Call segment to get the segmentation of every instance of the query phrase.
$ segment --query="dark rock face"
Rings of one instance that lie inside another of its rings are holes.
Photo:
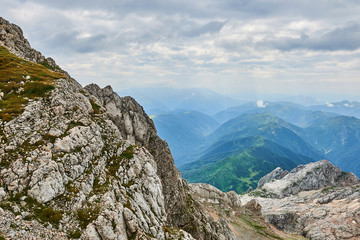
[[[244,207],[250,210],[258,216],[260,217],[262,216],[261,212],[262,206],[254,199],[251,200],[244,205]]]
[[[299,216],[295,213],[289,212],[285,212],[287,213],[279,214],[270,214],[266,215],[266,221],[272,224],[282,231],[294,233],[298,231],[299,230],[297,225]]]

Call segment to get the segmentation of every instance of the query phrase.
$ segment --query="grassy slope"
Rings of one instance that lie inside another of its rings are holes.
[[[294,152],[307,156],[316,160],[321,160],[323,157],[320,152],[302,139],[299,135],[303,130],[269,113],[260,113],[258,114],[247,114],[231,120],[225,123],[209,136],[209,141],[215,143],[222,139],[230,140],[242,138],[250,136],[261,136],[289,149]]]
[[[236,141],[225,142],[215,147],[198,161],[180,167],[183,177],[190,182],[203,182],[208,183],[224,191],[228,191],[233,190],[239,193],[246,191],[249,187],[256,188],[258,180],[278,166],[289,170],[295,167],[299,164],[307,163],[313,160],[306,157],[295,153],[261,137],[247,137],[249,138],[240,139]]]
[[[45,66],[27,61],[17,57],[9,52],[5,47],[0,46],[0,91],[4,93],[4,97],[0,101],[0,119],[3,121],[9,121],[23,112],[25,106],[30,99],[34,99],[40,97],[44,97],[46,93],[54,88],[53,79],[65,78],[62,73],[53,71],[50,66],[44,63]],[[30,79],[26,79],[26,76],[30,76]]]

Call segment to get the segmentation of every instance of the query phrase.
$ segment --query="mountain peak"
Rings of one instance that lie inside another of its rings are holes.
[[[342,171],[326,160],[325,160],[298,166],[289,172],[285,172],[278,168],[273,171],[263,178],[262,182],[256,190],[248,194],[242,195],[239,199],[244,203],[255,200],[262,206],[261,211],[266,221],[274,225],[279,229],[289,233],[298,233],[309,239],[358,239],[360,232],[360,218],[359,214],[360,206],[359,201],[360,181],[354,174]]]
[[[54,69],[60,69],[59,67],[52,58],[45,58],[40,52],[35,50],[36,49],[31,48],[30,44],[27,39],[23,36],[23,32],[21,28],[14,24],[10,23],[6,20],[0,16],[0,45],[5,47],[12,53],[19,57],[32,62],[41,64],[46,65]]]
[[[259,187],[251,194],[254,195],[263,193],[268,195],[282,198],[291,195],[299,193],[301,191],[315,190],[328,187],[345,186],[349,186],[359,184],[360,180],[352,173],[348,172],[344,172],[339,168],[335,166],[329,160],[322,160],[304,165],[300,165],[288,172],[278,168],[274,170],[259,180]]]
[[[2,66],[0,77],[0,109],[0,234],[0,238],[15,236],[19,239],[61,239],[72,238],[93,239],[203,239],[236,239],[227,222],[214,220],[201,203],[193,199],[187,182],[183,180],[175,165],[167,143],[158,137],[154,124],[137,102],[131,97],[121,97],[109,86],[101,88],[95,84],[83,87],[60,70],[48,65],[41,53],[31,48],[19,27],[0,18],[0,54]],[[23,231],[19,226],[25,226],[28,231]]]

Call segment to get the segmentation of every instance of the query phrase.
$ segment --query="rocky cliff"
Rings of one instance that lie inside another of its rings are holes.
[[[235,235],[236,239],[250,239],[254,240],[277,239],[290,239],[294,240],[299,239],[306,239],[301,236],[294,234],[287,234],[277,229],[265,221],[261,212],[261,206],[254,200],[248,202],[243,206],[241,202],[240,197],[236,192],[232,191],[225,193],[210,185],[201,183],[197,183],[195,184],[190,184],[190,189],[193,197],[203,205],[206,212],[212,216],[217,221],[222,221],[227,223],[227,225]]]
[[[360,239],[360,181],[354,174],[341,171],[338,167],[334,166],[328,161],[323,160],[298,167],[289,172],[276,169],[264,177],[256,190],[241,197],[241,201],[245,203],[249,201],[256,200],[262,207],[261,211],[264,216],[266,221],[274,225],[280,230],[290,233],[294,233],[301,234],[310,239]]]
[[[130,97],[120,98],[109,86],[102,89],[93,84],[84,88],[58,67],[52,59],[47,59],[39,52],[31,48],[19,27],[0,18],[1,69],[0,132],[0,233],[6,237],[17,239],[65,239],[69,238],[98,239],[237,239],[225,221],[217,221],[205,211],[202,205],[192,197],[189,186],[182,178],[175,166],[167,144],[158,137],[153,123],[138,103]]]
[[[289,172],[281,169],[277,168],[259,180],[258,188],[251,194],[255,194],[280,198],[296,194],[302,191],[316,190],[328,187],[347,186],[355,185],[360,183],[358,178],[352,173],[343,171],[326,160],[316,162],[307,164],[308,165],[300,165]]]
[[[254,204],[247,208],[242,208],[235,192],[224,193],[208,185],[193,186],[184,181],[175,166],[167,143],[159,138],[152,120],[148,117],[141,106],[132,97],[120,97],[109,86],[102,88],[94,84],[83,87],[73,79],[50,58],[46,58],[39,52],[33,49],[23,36],[20,28],[0,17],[0,239],[116,239],[120,240],[133,239],[204,239],[208,240],[231,239],[286,239],[288,235],[268,229],[271,225],[266,225]],[[208,202],[214,196],[213,204]]]

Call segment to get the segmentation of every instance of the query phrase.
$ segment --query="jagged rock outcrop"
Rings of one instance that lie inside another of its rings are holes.
[[[317,162],[306,164],[308,165],[300,165],[292,170],[288,173],[278,168],[262,178],[258,188],[251,194],[256,194],[267,195],[280,198],[298,193],[301,191],[315,190],[328,187],[341,186],[346,186],[355,185],[360,183],[359,179],[352,173],[343,171],[326,160],[322,160]]]
[[[288,170],[284,170],[279,167],[278,167],[272,171],[271,172],[260,179],[259,179],[258,183],[257,188],[261,188],[265,183],[271,182],[278,179],[281,179],[290,172],[286,171]]]
[[[207,201],[206,202],[217,204],[228,204],[234,207],[241,207],[241,202],[236,192],[232,191],[225,193],[213,186],[208,184],[200,183],[194,183],[190,184],[192,195],[198,197],[201,202]]]
[[[188,191],[189,187],[186,182],[182,178],[179,172],[176,168],[169,148],[166,142],[160,139],[157,134],[153,121],[148,117],[143,109],[133,98],[129,97],[120,98],[109,85],[103,89],[94,84],[84,87],[88,92],[100,100],[100,104],[106,109],[105,113],[119,129],[122,137],[131,143],[147,148],[153,156],[158,166],[157,173],[161,180],[164,194],[165,207],[167,218],[167,222],[170,226],[174,226],[191,232],[194,237],[198,239],[220,239],[224,237],[227,239],[234,239],[229,229],[222,227],[223,223],[214,222],[208,215],[204,214],[204,210],[199,203],[194,202],[190,192]],[[201,222],[206,222],[206,226]]]
[[[36,82],[31,72],[20,75],[19,86],[26,80],[26,84],[44,87],[48,90],[40,95],[32,95],[23,102],[22,108],[12,115],[10,111],[0,122],[0,211],[4,213],[0,215],[0,232],[4,237],[26,239],[34,238],[51,239],[79,238],[84,239],[237,239],[226,221],[216,221],[205,209],[201,202],[193,197],[190,187],[177,170],[167,144],[158,137],[153,123],[138,103],[130,97],[120,98],[109,86],[102,89],[93,84],[84,88],[62,70],[63,77],[58,78],[54,75],[43,84]],[[0,18],[0,43],[11,52],[24,59],[37,63],[43,63],[44,56],[32,49],[24,37],[20,28]],[[54,71],[58,71],[53,62],[49,64],[50,59],[44,66]],[[11,94],[21,94],[21,91],[3,93],[5,99]],[[10,85],[14,78],[4,81],[4,86]],[[235,203],[236,197],[231,193],[228,198]],[[21,226],[25,226],[27,230],[22,232]],[[27,63],[29,69],[33,66]]]
[[[22,29],[18,26],[10,23],[6,20],[0,16],[0,45],[5,47],[12,53],[21,58],[37,63],[41,64],[45,63],[54,68],[59,68],[59,67],[52,58],[46,58],[38,51],[32,48],[27,40],[23,35]]]
[[[198,183],[188,184],[194,198],[202,203],[205,209],[212,217],[216,222],[227,222],[230,229],[234,235],[233,237],[240,239],[254,239],[258,240],[271,239],[303,239],[301,236],[286,234],[277,230],[265,221],[261,213],[261,205],[255,200],[250,201],[242,207],[241,206],[240,196],[233,191],[225,193],[214,187],[208,184]],[[222,239],[230,239],[228,238],[219,238]]]
[[[256,200],[262,207],[262,212],[267,222],[273,224],[280,230],[290,233],[295,233],[300,234],[310,239],[320,240],[321,239],[360,239],[360,182],[358,178],[351,173],[345,173],[327,161],[323,160],[321,161],[297,167],[281,178],[271,180],[272,176],[278,175],[271,173],[266,178],[268,181],[261,187],[249,194],[241,196],[241,201],[245,203]]]

